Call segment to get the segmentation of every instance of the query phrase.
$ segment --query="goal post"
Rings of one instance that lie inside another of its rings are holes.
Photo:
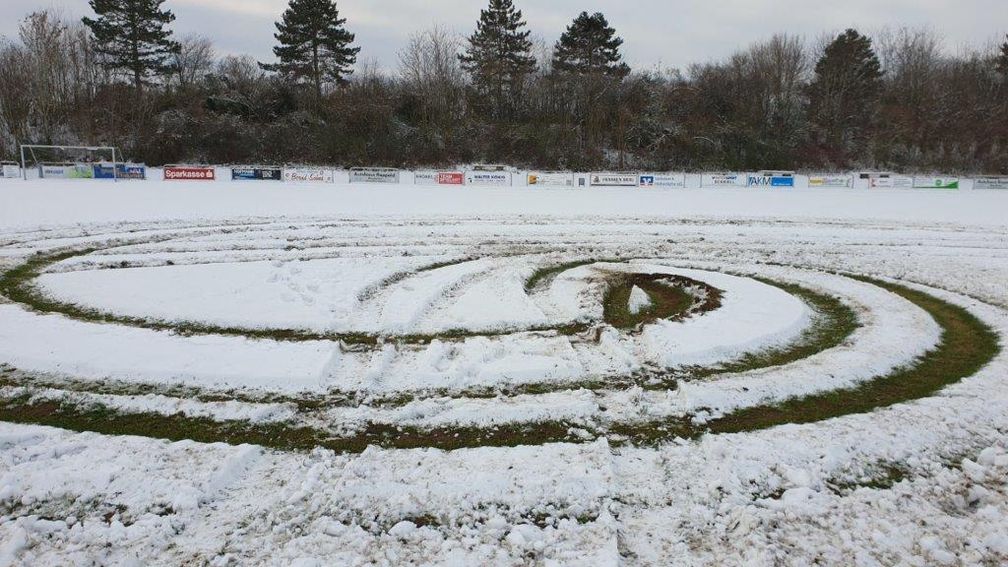
[[[112,179],[117,182],[121,153],[113,146],[86,146],[23,144],[20,146],[21,164],[23,179],[28,180],[28,166],[35,168],[42,168],[46,165],[86,164],[91,165],[98,163],[110,163],[112,167]],[[42,170],[40,169],[40,176],[44,176]]]

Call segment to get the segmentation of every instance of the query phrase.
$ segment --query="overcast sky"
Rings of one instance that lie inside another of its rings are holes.
[[[866,32],[886,26],[928,26],[944,36],[947,50],[955,51],[964,45],[980,46],[1008,33],[1008,0],[701,0],[516,0],[533,33],[552,45],[572,19],[582,10],[603,12],[624,39],[624,57],[634,68],[684,67],[691,63],[724,58],[736,49],[779,32],[795,32],[812,39],[824,32],[856,27]],[[362,49],[360,59],[375,60],[381,68],[395,69],[398,51],[412,32],[440,23],[462,34],[470,33],[486,0],[337,0],[341,13]],[[166,4],[178,17],[174,25],[175,34],[196,33],[210,37],[220,53],[249,54],[264,62],[272,59],[274,23],[287,4],[287,0],[167,0]],[[15,37],[19,21],[30,11],[52,6],[75,18],[90,12],[87,0],[0,0],[0,35]]]

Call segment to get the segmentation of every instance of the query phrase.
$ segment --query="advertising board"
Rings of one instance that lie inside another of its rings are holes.
[[[350,183],[372,183],[395,184],[399,183],[400,179],[400,174],[399,170],[390,168],[369,168],[359,167],[357,168],[351,168],[349,172],[349,179]]]
[[[436,176],[437,184],[442,185],[463,185],[465,181],[465,176],[463,172],[457,171],[451,172],[438,172]]]
[[[163,170],[163,180],[182,180],[205,181],[212,181],[216,179],[216,175],[215,168],[210,166],[166,166]]]
[[[102,163],[92,165],[93,173],[93,178],[99,179],[146,180],[146,166],[139,164],[116,164]]]
[[[288,182],[319,183],[333,183],[335,178],[334,171],[329,169],[319,168],[285,168],[283,172],[283,181]]]
[[[703,174],[701,177],[701,187],[745,187],[747,183],[746,175],[734,173],[717,173],[715,174]]]
[[[912,183],[914,188],[948,189],[959,189],[960,180],[958,178],[940,177],[914,177]]]
[[[592,172],[589,177],[591,186],[612,187],[616,186],[629,187],[634,187],[638,186],[639,180],[638,175],[634,174],[628,174],[605,172]]]
[[[552,172],[528,172],[526,180],[528,186],[545,186],[570,187],[574,185],[574,177],[572,173]]]
[[[1008,190],[1008,177],[999,177],[987,176],[974,179],[973,188],[984,190],[990,189],[999,190]]]
[[[749,187],[794,187],[794,176],[790,174],[751,173],[746,176],[746,185]]]
[[[648,173],[638,176],[640,187],[662,187],[685,188],[685,174],[668,174]]]
[[[512,186],[512,173],[505,171],[485,171],[475,170],[465,172],[465,184],[473,186]]]
[[[249,180],[282,181],[282,171],[280,168],[258,167],[238,167],[232,169],[232,180]]]
[[[21,177],[21,171],[20,167],[16,164],[2,164],[2,167],[0,167],[0,177],[7,178],[14,178]]]
[[[850,176],[842,175],[814,175],[809,176],[808,187],[825,188],[846,188],[851,186],[851,180]]]

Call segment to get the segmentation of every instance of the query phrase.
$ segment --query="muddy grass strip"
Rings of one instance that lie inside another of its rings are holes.
[[[851,414],[864,413],[896,404],[926,397],[979,371],[999,353],[998,335],[968,311],[923,292],[886,282],[864,279],[908,299],[932,315],[943,331],[938,346],[921,357],[916,363],[856,387],[788,400],[777,404],[742,409],[702,425],[694,425],[688,417],[640,423],[618,423],[588,431],[582,424],[554,421],[486,427],[445,427],[429,429],[372,423],[359,433],[338,437],[316,429],[282,424],[258,425],[245,422],[223,422],[180,415],[168,416],[153,413],[123,414],[99,405],[82,406],[52,402],[31,403],[29,396],[0,403],[0,420],[53,426],[71,430],[120,435],[135,435],[173,440],[187,439],[204,442],[249,443],[284,450],[307,450],[319,446],[342,452],[360,452],[370,445],[391,448],[434,448],[447,450],[477,447],[508,447],[559,442],[583,442],[605,435],[615,444],[654,445],[676,438],[698,438],[704,435],[752,431],[790,423],[808,423]]]
[[[886,289],[910,301],[931,315],[943,331],[938,345],[911,364],[852,388],[840,389],[772,404],[741,409],[698,426],[688,418],[640,423],[614,425],[609,431],[636,445],[656,444],[674,438],[696,438],[705,434],[737,433],[763,429],[785,424],[810,423],[847,415],[866,413],[897,404],[927,397],[978,372],[998,355],[1000,347],[997,333],[964,308],[942,300],[928,293],[893,283],[861,276],[851,276]]]
[[[387,343],[425,345],[437,340],[456,341],[474,337],[494,337],[522,333],[556,333],[565,337],[584,333],[592,327],[592,323],[575,321],[566,324],[485,330],[452,329],[441,332],[397,335],[357,332],[322,332],[300,329],[263,329],[214,325],[196,322],[176,322],[121,315],[57,300],[40,292],[33,282],[47,267],[68,259],[89,254],[104,249],[99,247],[93,247],[46,254],[38,254],[16,267],[0,275],[0,294],[37,312],[44,313],[56,313],[78,321],[103,324],[115,324],[157,331],[171,332],[183,336],[208,335],[233,336],[251,339],[291,342],[318,341],[341,342],[348,346],[376,347]]]
[[[761,369],[787,364],[835,347],[846,341],[860,324],[853,310],[836,298],[795,285],[765,280],[768,284],[777,286],[805,301],[817,314],[815,323],[795,342],[784,347],[752,353],[735,362],[707,367],[692,367],[668,370],[651,370],[628,374],[603,376],[570,382],[537,382],[514,385],[459,389],[437,388],[384,394],[331,390],[323,394],[291,395],[234,390],[215,391],[193,386],[158,384],[142,384],[112,381],[99,382],[43,375],[19,370],[10,366],[0,365],[0,386],[11,386],[52,389],[85,393],[115,395],[160,395],[168,397],[192,399],[203,402],[237,401],[251,403],[287,403],[295,405],[301,412],[321,411],[329,408],[356,407],[365,404],[377,408],[395,408],[419,400],[442,398],[460,398],[483,399],[524,395],[538,395],[583,389],[595,392],[618,391],[638,387],[653,391],[675,389],[680,380],[708,379],[722,374]]]

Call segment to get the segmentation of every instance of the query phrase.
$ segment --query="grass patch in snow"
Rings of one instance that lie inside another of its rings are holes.
[[[720,306],[722,291],[693,279],[667,274],[642,274],[628,273],[612,275],[603,298],[603,318],[605,322],[616,328],[624,330],[634,328],[662,319],[674,321],[682,319],[690,315],[712,311]],[[629,298],[635,285],[650,297],[651,305],[635,313],[630,311]],[[686,288],[700,289],[704,291],[699,295],[691,294]]]
[[[29,395],[0,402],[0,421],[50,426],[80,432],[91,432],[109,435],[132,435],[176,441],[189,440],[206,443],[251,444],[287,451],[305,451],[320,447],[343,453],[360,453],[370,446],[401,449],[434,448],[445,450],[481,447],[510,447],[558,442],[580,442],[585,440],[584,430],[575,424],[555,421],[520,424],[504,424],[492,427],[443,427],[424,429],[414,427],[372,423],[354,434],[339,436],[318,429],[287,424],[255,424],[243,421],[218,421],[208,418],[177,414],[169,416],[155,413],[121,413],[97,403],[76,404],[47,401],[32,403]]]
[[[749,353],[736,360],[705,368],[694,367],[689,369],[689,376],[696,379],[729,373],[738,373],[788,364],[838,346],[848,339],[859,326],[858,317],[854,310],[835,297],[827,294],[816,292],[796,284],[775,281],[763,278],[752,278],[779,288],[803,300],[816,315],[813,324],[803,332],[798,340],[788,345]]]
[[[561,273],[575,268],[599,262],[599,260],[590,259],[569,262],[557,265],[546,266],[538,269],[525,280],[524,287],[526,293],[531,293],[535,288],[545,287]]]
[[[741,409],[701,425],[693,424],[688,418],[629,424],[617,424],[611,431],[634,444],[655,444],[675,437],[695,438],[707,433],[731,433],[751,431],[792,423],[810,423],[851,414],[865,413],[896,404],[926,397],[979,371],[999,353],[1000,347],[996,332],[966,310],[927,293],[896,284],[865,277],[855,278],[886,289],[910,301],[931,315],[942,329],[941,338],[937,346],[913,363],[883,376],[877,377],[854,388],[841,389],[804,397],[790,399],[779,403]]]
[[[396,335],[356,332],[321,332],[304,329],[256,328],[216,325],[190,321],[172,321],[117,314],[58,300],[40,292],[33,283],[46,267],[68,259],[98,251],[103,248],[93,247],[45,254],[40,253],[12,269],[0,274],[0,294],[35,311],[43,313],[57,313],[76,320],[93,323],[122,325],[157,331],[170,332],[183,336],[212,335],[240,337],[256,340],[295,341],[319,341],[340,342],[349,347],[377,347],[386,343],[425,345],[435,340],[456,341],[474,337],[494,337],[523,332],[557,333],[566,336],[583,333],[592,326],[587,322],[572,322],[561,325],[547,325],[519,328],[504,328],[480,330],[454,329],[433,333],[419,333]],[[459,262],[454,261],[433,266],[440,267]]]

